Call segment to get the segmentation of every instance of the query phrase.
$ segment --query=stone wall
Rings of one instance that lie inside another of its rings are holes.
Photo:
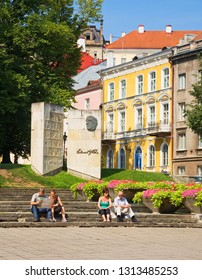
[[[36,172],[42,175],[50,175],[56,173],[62,169],[63,163],[63,123],[64,115],[62,106],[41,102],[39,103],[32,103],[32,111],[31,134],[31,159],[32,169]]]

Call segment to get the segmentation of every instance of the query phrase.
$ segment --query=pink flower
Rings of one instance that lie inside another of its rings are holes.
[[[183,191],[182,196],[185,197],[195,197],[197,194],[201,189],[200,188],[198,189],[191,189]]]
[[[109,182],[108,187],[109,188],[115,188],[122,183],[127,183],[125,184],[129,183],[133,183],[136,181],[130,180],[113,180]]]
[[[154,194],[160,191],[157,189],[147,189],[149,190],[143,191],[143,197],[150,197]]]
[[[80,183],[77,187],[78,190],[80,190],[88,183],[86,182],[82,183]]]
[[[77,187],[78,190],[80,190],[87,184],[91,183],[100,184],[104,182],[103,180],[91,180],[93,181],[83,182],[85,183],[80,183]]]

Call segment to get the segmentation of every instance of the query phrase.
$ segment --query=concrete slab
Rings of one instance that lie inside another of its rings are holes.
[[[97,260],[105,259],[114,260],[171,260],[175,259],[184,260],[202,260],[202,240],[201,238],[202,228],[145,228],[133,227],[127,228],[121,227],[115,228],[111,227],[101,228],[88,228],[66,227],[64,228],[0,228],[0,260],[38,260],[42,259],[53,260],[88,260],[92,259]]]

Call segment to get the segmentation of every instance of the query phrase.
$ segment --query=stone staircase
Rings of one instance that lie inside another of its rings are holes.
[[[71,226],[80,227],[134,227],[169,227],[182,228],[186,227],[193,228],[202,228],[202,221],[198,215],[190,214],[186,208],[182,208],[173,214],[152,214],[144,205],[132,204],[132,207],[136,214],[139,223],[132,223],[130,219],[126,219],[121,223],[117,223],[116,218],[110,223],[103,223],[101,218],[97,211],[97,202],[86,202],[86,199],[82,196],[78,196],[76,201],[69,190],[58,190],[57,192],[61,198],[67,214],[67,223],[61,223],[61,214],[57,217],[57,222],[47,222],[45,217],[41,217],[41,222],[33,222],[33,216],[30,210],[30,201],[33,194],[38,191],[38,189],[22,188],[0,188],[0,227],[8,228],[9,227],[67,227]],[[49,192],[47,189],[47,195]]]

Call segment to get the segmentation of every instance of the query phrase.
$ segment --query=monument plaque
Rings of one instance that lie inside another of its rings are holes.
[[[75,110],[73,109],[68,111],[68,130],[67,153],[67,165],[69,173],[89,180],[92,179],[100,179],[101,175],[101,110]]]
[[[42,102],[38,103],[33,103],[32,106],[31,136],[31,159],[32,169],[36,172],[42,175],[50,175],[56,173],[62,169],[63,163],[63,122],[64,116],[63,107],[57,105]]]

